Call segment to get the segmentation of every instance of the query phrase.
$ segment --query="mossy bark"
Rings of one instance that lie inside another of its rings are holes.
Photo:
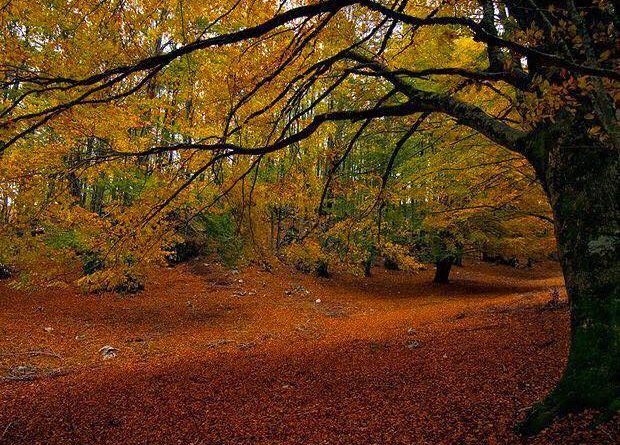
[[[557,243],[568,294],[571,314],[571,340],[568,361],[563,375],[555,388],[544,401],[534,407],[519,428],[522,433],[533,434],[547,426],[555,417],[589,408],[599,409],[611,413],[620,407],[620,359],[619,355],[620,329],[618,322],[620,302],[620,164],[618,151],[588,137],[587,133],[573,130],[560,137],[549,149],[547,159],[536,167],[543,180],[554,214]]]

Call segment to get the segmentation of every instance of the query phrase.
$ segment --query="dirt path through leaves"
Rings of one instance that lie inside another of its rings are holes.
[[[562,284],[557,266],[540,265],[530,271],[480,264],[457,269],[452,285],[438,287],[430,283],[431,270],[416,275],[378,270],[371,279],[342,276],[322,281],[283,269],[270,273],[251,268],[237,273],[200,263],[160,272],[145,293],[130,298],[115,295],[83,296],[69,289],[26,294],[0,286],[0,444],[481,444],[521,443],[511,430],[528,405],[541,398],[560,375],[567,349],[567,308],[549,307],[550,289]],[[555,425],[530,443],[614,443],[619,422],[608,422],[593,430],[586,427],[592,416],[587,413]],[[116,348],[116,355],[105,360],[99,351],[104,345]]]

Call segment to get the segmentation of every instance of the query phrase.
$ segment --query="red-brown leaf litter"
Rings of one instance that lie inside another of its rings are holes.
[[[413,274],[376,268],[370,279],[339,274],[329,279],[316,279],[281,267],[269,272],[252,266],[236,272],[202,261],[154,272],[145,291],[133,296],[110,294],[84,295],[71,288],[27,292],[0,285],[0,444],[181,444],[185,445],[264,444],[615,444],[620,432],[618,417],[602,424],[589,412],[563,419],[532,439],[519,439],[512,430],[531,404],[543,398],[560,376],[568,349],[568,308],[552,301],[555,287],[562,289],[562,277],[556,264],[537,264],[532,270],[473,263],[454,270],[451,285],[432,285],[432,270]]]

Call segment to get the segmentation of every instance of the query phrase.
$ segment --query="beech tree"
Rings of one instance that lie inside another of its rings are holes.
[[[529,162],[550,203],[571,309],[571,345],[566,371],[552,393],[531,411],[521,431],[537,432],[556,416],[589,407],[617,410],[620,382],[618,311],[620,277],[619,138],[616,105],[618,97],[617,45],[618,15],[613,2],[570,0],[437,0],[420,2],[409,0],[217,1],[208,6],[190,1],[81,2],[77,6],[68,1],[45,3],[12,0],[2,6],[2,27],[0,155],[16,169],[26,167],[15,160],[38,153],[41,163],[53,157],[65,161],[69,148],[89,127],[100,136],[97,150],[84,151],[88,163],[118,162],[123,160],[202,155],[199,165],[188,161],[189,172],[180,186],[165,197],[143,217],[145,224],[186,190],[199,176],[225,162],[239,162],[238,179],[246,178],[264,156],[312,141],[339,122],[354,126],[331,165],[340,164],[373,122],[408,126],[402,142],[424,129],[419,123],[430,114],[468,129]],[[154,139],[146,139],[148,120],[176,110],[175,119]],[[234,160],[246,156],[248,163]]]

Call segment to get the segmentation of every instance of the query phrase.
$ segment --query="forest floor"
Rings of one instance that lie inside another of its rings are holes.
[[[620,433],[619,418],[592,428],[592,412],[560,421],[535,438],[524,441],[513,434],[513,428],[531,404],[541,399],[561,375],[568,347],[568,307],[550,304],[552,289],[563,285],[557,264],[538,264],[531,270],[472,263],[454,270],[451,285],[433,285],[431,270],[414,274],[376,269],[370,278],[338,275],[330,279],[318,279],[281,268],[270,273],[253,267],[237,272],[199,261],[155,273],[145,291],[132,297],[112,294],[84,295],[70,288],[25,293],[0,284],[0,444],[172,444],[195,445],[246,444],[381,444],[613,444]],[[99,350],[106,345],[116,348],[107,360]]]

